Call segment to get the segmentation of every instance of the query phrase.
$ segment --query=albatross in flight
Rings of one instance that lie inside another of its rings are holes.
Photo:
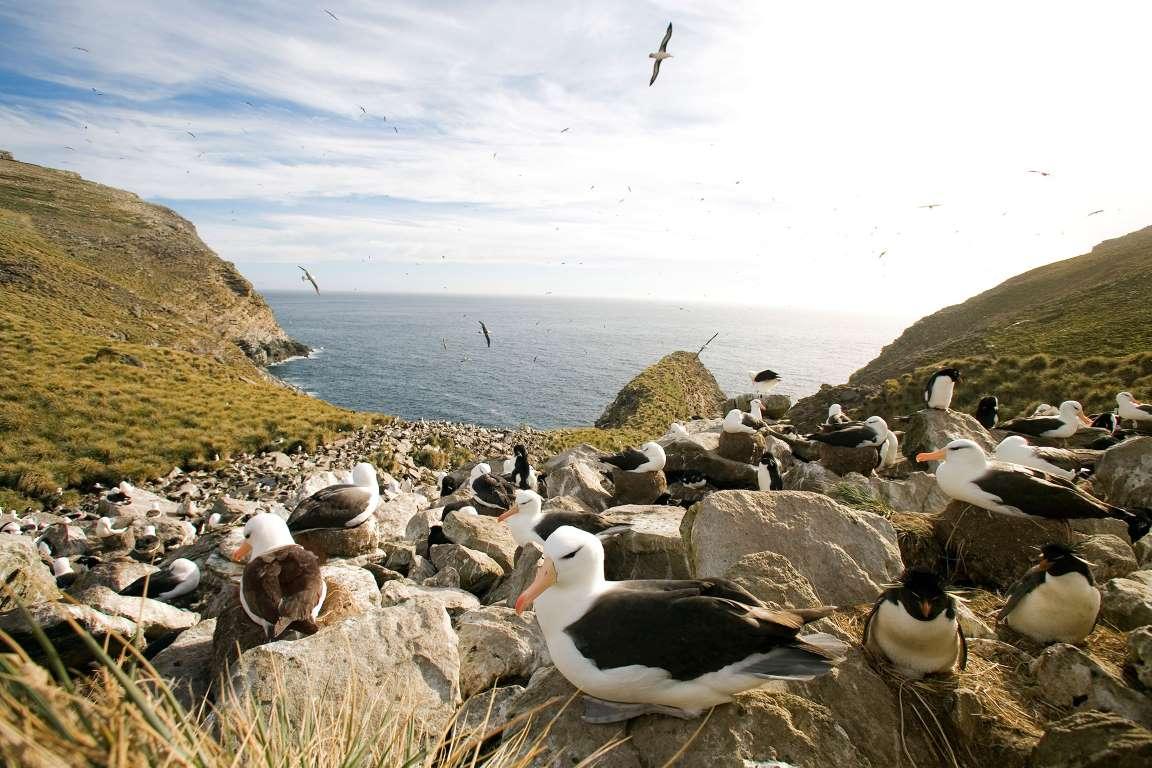
[[[318,295],[320,291],[317,284],[314,278],[307,269],[302,266],[297,265],[304,273],[301,278],[302,281],[306,281],[311,283],[315,290]]]
[[[491,339],[489,331],[483,321],[479,321],[483,335],[486,341],[488,349],[491,347]]]
[[[650,83],[650,87],[655,81],[659,73],[661,62],[665,59],[673,56],[665,51],[672,35],[672,23],[669,23],[666,33],[657,52],[650,53],[648,57],[654,59],[653,69]]]

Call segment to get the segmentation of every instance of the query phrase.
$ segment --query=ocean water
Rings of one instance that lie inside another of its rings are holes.
[[[644,368],[674,350],[697,350],[715,331],[720,333],[700,357],[729,395],[748,391],[747,370],[771,368],[784,378],[776,390],[796,398],[815,392],[821,383],[840,383],[869,360],[907,324],[907,319],[858,316],[794,310],[609,300],[398,295],[394,294],[267,292],[265,297],[285,331],[316,350],[309,358],[289,360],[270,369],[276,376],[316,396],[343,407],[388,413],[409,419],[443,419],[506,427],[525,425],[542,428],[591,425],[624,384]],[[487,348],[478,323],[483,319],[492,334],[492,348]]]

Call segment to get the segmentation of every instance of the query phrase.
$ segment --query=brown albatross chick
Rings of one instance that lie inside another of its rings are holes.
[[[250,618],[264,629],[269,640],[274,640],[290,628],[311,635],[319,629],[315,622],[326,596],[326,584],[321,574],[319,561],[316,556],[295,543],[284,520],[272,513],[259,513],[249,520],[244,529],[245,541],[232,557],[238,563],[251,556],[241,578],[240,597],[243,609]]]

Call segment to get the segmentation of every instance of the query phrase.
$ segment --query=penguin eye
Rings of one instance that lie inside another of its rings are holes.
[[[577,549],[561,557],[561,559],[572,559],[583,547],[578,547]]]

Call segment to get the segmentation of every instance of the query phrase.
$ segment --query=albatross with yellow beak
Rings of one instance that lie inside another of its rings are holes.
[[[809,680],[829,672],[843,659],[845,645],[827,634],[797,635],[805,624],[831,614],[832,608],[773,611],[736,585],[721,579],[681,580],[607,581],[604,576],[604,551],[600,540],[591,533],[564,525],[548,536],[535,580],[516,601],[518,613],[532,603],[553,661],[560,672],[586,694],[584,719],[589,722],[615,722],[654,712],[688,719],[713,706],[731,701],[736,693],[760,687],[770,680]]]
[[[319,629],[315,622],[326,597],[327,590],[317,557],[295,543],[284,520],[272,513],[260,513],[251,518],[244,527],[245,540],[233,555],[233,560],[241,562],[250,557],[241,577],[240,594],[241,605],[248,616],[264,629],[269,640],[274,640],[290,628],[311,635]]]

